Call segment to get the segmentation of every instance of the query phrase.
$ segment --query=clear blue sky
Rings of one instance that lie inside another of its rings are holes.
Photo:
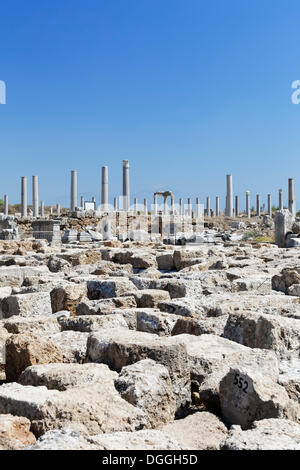
[[[70,169],[78,169],[78,195],[100,197],[100,170],[102,165],[109,165],[109,200],[122,192],[122,158],[131,160],[131,196],[151,198],[155,189],[173,190],[177,198],[219,196],[224,207],[225,173],[233,173],[234,194],[239,194],[244,207],[245,190],[250,190],[252,205],[258,192],[265,203],[268,191],[277,200],[277,189],[283,187],[286,202],[288,177],[295,177],[297,199],[300,205],[300,106],[291,103],[291,82],[300,78],[300,3],[295,0],[51,0],[10,0],[1,3],[0,54],[0,78],[7,84],[7,105],[0,105],[0,141],[1,155],[0,194],[8,193],[11,204],[20,201],[20,176],[28,175],[29,202],[31,202],[31,175],[38,174],[40,182],[40,196],[47,204],[59,202],[68,206]]]

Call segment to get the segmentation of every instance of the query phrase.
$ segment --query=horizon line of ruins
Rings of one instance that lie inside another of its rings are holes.
[[[82,195],[80,199],[80,207],[77,203],[78,192],[77,189],[77,170],[71,170],[70,194],[70,204],[69,211],[72,213],[86,211],[93,211],[103,213],[122,211],[137,214],[143,213],[185,216],[194,218],[207,217],[217,217],[224,214],[220,211],[220,197],[216,195],[215,202],[215,209],[211,208],[210,196],[206,197],[206,207],[200,203],[200,197],[196,198],[194,211],[192,198],[187,198],[187,204],[184,204],[182,198],[178,198],[178,203],[175,203],[175,198],[172,191],[158,191],[154,193],[153,200],[150,213],[148,210],[148,200],[144,197],[143,204],[139,204],[137,198],[134,198],[134,203],[130,204],[130,191],[129,160],[123,160],[123,192],[122,196],[114,197],[114,205],[109,204],[108,197],[108,166],[101,166],[101,203],[97,208],[95,196],[91,201],[86,201]],[[26,175],[21,177],[21,212],[20,217],[25,218],[29,216],[35,218],[42,218],[46,217],[44,200],[39,203],[39,192],[38,175],[32,176],[32,211],[28,209],[27,179]],[[246,215],[247,219],[251,217],[252,210],[250,206],[250,191],[246,191],[246,210],[241,212],[239,208],[239,196],[233,196],[233,191],[232,174],[226,174],[226,198],[224,215],[227,217],[237,217],[242,214]],[[296,215],[296,201],[294,187],[294,178],[288,178],[288,209],[295,218]],[[254,215],[259,216],[263,213],[260,195],[256,194],[256,207]],[[58,202],[55,207],[50,206],[49,216],[54,215],[60,216],[62,208]],[[267,209],[265,214],[272,217],[272,201],[271,194],[267,194]],[[278,210],[284,209],[283,200],[283,189],[278,189]],[[8,217],[9,213],[8,195],[4,194],[4,210],[3,215]],[[163,204],[158,204],[158,196],[163,198]],[[170,200],[170,205],[168,205],[168,197]]]

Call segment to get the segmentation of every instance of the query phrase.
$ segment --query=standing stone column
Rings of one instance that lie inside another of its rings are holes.
[[[81,196],[81,207],[84,211],[84,206],[85,200],[83,196]]]
[[[129,161],[127,160],[123,160],[123,210],[127,211],[129,210],[130,202],[130,189],[129,170]]]
[[[227,189],[226,202],[226,216],[228,217],[232,217],[233,211],[233,192],[232,179],[232,175],[230,174],[228,175],[226,175]]]
[[[294,218],[296,215],[296,202],[294,190],[294,180],[293,178],[289,178],[288,183],[288,188],[289,210],[291,213]]]
[[[283,190],[281,189],[279,189],[279,210],[283,210]]]
[[[175,203],[174,198],[175,197],[171,196],[171,212],[173,216],[175,212]]]
[[[235,216],[238,217],[239,215],[239,198],[236,194],[235,199]]]
[[[251,216],[250,199],[250,191],[246,191],[246,212],[247,218],[250,218]]]
[[[53,208],[51,205],[50,210],[50,214],[52,217],[53,213]]]
[[[268,194],[268,214],[271,218],[272,216],[272,209],[271,200],[271,196],[272,195]]]
[[[196,218],[199,218],[200,216],[200,199],[198,196],[196,199]]]
[[[148,202],[146,198],[144,198],[144,211],[145,215],[148,215]]]
[[[45,210],[44,201],[41,201],[41,205],[40,210],[41,214],[40,214],[43,219],[45,216]]]
[[[71,212],[74,212],[76,208],[77,204],[77,172],[76,170],[72,170],[71,173],[71,189],[70,204],[70,208]]]
[[[60,209],[60,204],[58,204],[60,203],[56,204],[56,210],[57,216],[60,216],[61,208]]]
[[[220,199],[217,195],[216,197],[216,211],[215,213],[217,218],[220,214]]]
[[[192,215],[192,209],[191,198],[188,198],[188,216],[191,217]]]
[[[154,195],[154,208],[153,208],[155,216],[157,213],[157,195]]]
[[[179,198],[179,215],[182,216],[183,214],[182,199],[183,198]]]
[[[117,197],[114,197],[114,211],[117,212],[118,210],[118,201]]]
[[[21,216],[22,218],[27,217],[27,178],[28,177],[24,176],[22,177],[21,178]]]
[[[209,217],[211,216],[210,205],[210,199],[208,196],[206,199],[206,208],[207,216]]]
[[[32,176],[32,199],[33,213],[33,217],[37,218],[39,214],[38,205],[39,198],[38,195],[38,176],[34,175],[36,176]]]
[[[259,216],[261,215],[260,202],[260,196],[261,195],[257,194],[256,199],[256,215]]]
[[[101,195],[101,210],[105,212],[109,211],[108,210],[108,166],[102,166],[102,176]]]
[[[137,214],[138,208],[138,202],[137,198],[134,198],[134,213]]]
[[[4,215],[7,216],[8,216],[8,195],[5,194],[4,197]]]
[[[166,214],[167,216],[167,197],[164,196],[164,212],[163,210],[165,216]]]

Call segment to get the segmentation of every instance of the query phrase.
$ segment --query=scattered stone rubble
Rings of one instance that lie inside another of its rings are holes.
[[[32,238],[18,239],[9,219],[1,228],[0,264],[0,449],[16,450],[81,449],[111,450],[116,449],[176,450],[195,449],[209,450],[232,449],[300,449],[300,253],[298,249],[299,223],[284,210],[277,213],[275,220],[275,236],[277,244],[272,243],[274,230],[272,218],[234,221],[228,218],[227,226],[218,218],[190,243],[187,236],[184,245],[165,243],[162,237],[151,238],[146,231],[130,233],[123,237],[104,241],[93,223],[87,229],[80,218],[77,224],[64,220],[59,229],[65,232],[61,243],[56,223],[35,222]]]

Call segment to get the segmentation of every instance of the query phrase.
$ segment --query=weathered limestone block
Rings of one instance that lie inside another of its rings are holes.
[[[203,334],[211,334],[221,336],[224,334],[224,329],[227,321],[228,315],[223,315],[219,317],[202,317],[198,319],[194,318],[182,318],[178,317],[175,324],[172,329],[172,334],[173,336],[181,334],[189,334],[199,336]]]
[[[57,333],[61,331],[60,325],[55,317],[49,317],[45,316],[40,318],[38,317],[12,317],[9,319],[5,320],[3,324],[5,329],[12,334],[34,334],[40,336],[49,334],[53,333]]]
[[[261,419],[274,418],[286,418],[296,422],[300,420],[300,409],[299,405],[290,399],[285,389],[259,372],[240,367],[231,368],[227,375],[223,378],[220,384],[220,400],[222,416],[228,424],[238,424],[244,429],[249,428],[253,422]]]
[[[51,272],[56,273],[60,271],[68,271],[71,265],[68,261],[58,257],[55,255],[51,255],[48,261],[47,265],[50,271]]]
[[[288,288],[288,290],[287,294],[293,296],[300,297],[300,284],[295,284]]]
[[[162,365],[150,359],[145,359],[128,366],[123,367],[118,378],[115,379],[115,388],[120,392],[121,397],[133,405],[139,407],[145,412],[147,421],[147,427],[152,428],[156,428],[160,425],[174,420],[176,408],[176,402],[173,394],[172,385],[168,370]]]
[[[152,254],[146,251],[145,252],[137,251],[138,252],[134,252],[130,259],[130,263],[133,267],[134,268],[138,269],[142,269],[153,268],[151,267],[157,268],[157,264],[156,257]]]
[[[187,296],[192,295],[196,292],[198,293],[202,291],[200,281],[197,280],[195,281],[181,279],[163,278],[159,278],[161,279],[156,279],[150,282],[149,289],[156,289],[165,290],[169,292],[171,299],[177,298],[181,298]]]
[[[119,250],[112,252],[110,252],[110,256],[107,255],[109,255],[109,251],[107,250],[105,259],[107,259],[111,260],[116,263],[121,264],[130,264],[130,262],[131,258],[134,253],[132,250],[128,250],[122,249],[123,250]]]
[[[62,331],[62,332],[54,334],[47,336],[47,340],[50,340],[60,351],[62,355],[62,361],[50,361],[53,362],[76,363],[81,363],[85,360],[87,340],[90,333],[75,331]]]
[[[163,270],[170,271],[175,269],[175,266],[173,256],[173,252],[169,253],[159,253],[156,255],[156,259],[158,267],[158,269]]]
[[[292,228],[294,220],[293,216],[289,210],[288,209],[284,209],[276,212],[275,219],[275,242],[278,247],[283,248],[285,247],[286,237],[287,233],[292,231]]]
[[[28,293],[13,295],[7,297],[2,300],[2,306],[3,318],[9,318],[15,315],[26,317],[38,316],[45,315],[49,315],[52,313],[50,296],[48,292],[38,292],[34,293]]]
[[[119,297],[123,295],[126,295],[137,290],[135,286],[129,279],[123,278],[110,278],[109,280],[89,281],[87,282],[88,294],[88,299],[93,300],[108,298]]]
[[[52,312],[54,313],[62,310],[66,310],[70,311],[71,315],[76,315],[76,307],[79,302],[86,297],[87,293],[87,288],[85,284],[79,284],[69,283],[71,284],[60,287],[55,288],[50,292],[51,300]]]
[[[32,334],[19,334],[15,335],[11,335],[7,340],[5,353],[6,357],[5,370],[7,381],[17,381],[21,373],[29,366],[36,364],[41,364],[53,362],[62,362],[63,357],[60,351],[53,342],[43,337],[39,337]]]
[[[187,267],[197,264],[202,263],[204,255],[202,251],[198,252],[199,251],[184,249],[180,249],[182,250],[175,250],[174,253],[173,258],[176,269],[179,271]]]
[[[118,276],[128,276],[133,274],[133,268],[131,264],[119,264],[109,261],[104,261],[104,260],[94,266],[91,266],[91,274],[96,275],[108,275],[113,277]]]
[[[189,361],[191,376],[192,380],[201,385],[204,379],[212,373],[217,371],[222,367],[231,365],[242,361],[250,367],[255,365],[269,375],[271,379],[276,381],[278,377],[278,364],[276,356],[273,351],[265,351],[258,349],[252,349],[218,336],[205,334],[198,336],[184,334],[170,338],[170,341],[177,339],[186,345]]]
[[[291,352],[296,354],[300,347],[300,320],[296,320],[292,318],[285,318],[277,315],[261,314],[247,312],[243,313],[230,314],[227,321],[224,332],[224,336],[231,340],[249,347],[254,348],[270,349],[275,351],[279,354],[283,355]]]
[[[0,269],[0,287],[20,287],[23,281],[23,277],[22,272],[19,266],[1,266]]]
[[[59,392],[55,390],[48,390],[45,386],[38,387],[26,386],[16,383],[8,383],[0,386],[0,413],[5,414],[11,414],[17,416],[23,416],[32,421],[39,406],[47,401],[50,397],[59,396]]]
[[[124,318],[121,314],[110,314],[106,315],[87,315],[65,318],[67,317],[60,317],[59,322],[62,331],[72,330],[82,332],[88,332],[88,333],[105,329],[118,328],[124,328],[128,329],[127,323]]]
[[[13,416],[10,414],[0,414],[0,450],[19,450],[23,448],[27,445],[33,445],[36,440],[34,436],[30,431],[30,422],[27,418],[15,416]]]
[[[272,281],[272,289],[278,291],[288,294],[288,290],[291,286],[296,285],[300,285],[300,268],[299,270],[294,268],[285,268],[281,271],[281,275],[277,275],[273,276]]]
[[[102,450],[102,448],[89,443],[85,437],[74,431],[67,429],[54,429],[47,432],[38,439],[34,445],[26,448],[26,450],[34,450],[41,451],[48,450],[52,451],[57,450]]]
[[[87,251],[78,251],[74,253],[63,255],[63,258],[67,260],[72,266],[76,266],[88,264],[94,264],[100,261],[101,261],[101,253],[97,251],[93,250],[89,250]]]
[[[159,312],[154,309],[142,309],[137,312],[137,325],[136,327],[137,331],[141,331],[156,334],[159,336],[169,336],[173,334],[173,329],[179,316],[166,313]]]
[[[107,365],[90,363],[86,364],[64,364],[46,364],[27,367],[25,371],[23,371],[19,379],[19,383],[23,385],[42,386],[46,386],[48,389],[62,391],[75,387],[88,386],[92,384],[101,382],[110,378],[113,382],[118,376],[117,373],[110,370]]]
[[[174,314],[181,316],[195,316],[197,311],[197,301],[193,298],[189,298],[185,297],[184,300],[175,299],[169,300],[165,300],[158,302],[157,307],[163,312]]]
[[[137,306],[136,301],[133,295],[131,296],[117,297],[105,299],[95,300],[86,300],[79,303],[76,308],[76,315],[105,315],[111,313],[111,311],[117,308],[123,309],[133,308]]]
[[[300,450],[300,425],[289,420],[283,419],[274,419],[263,419],[259,421],[255,421],[248,430],[242,430],[239,425],[232,426],[226,439],[222,447],[223,450]]]
[[[149,451],[158,450],[183,450],[187,449],[163,432],[158,430],[141,430],[134,432],[118,432],[109,434],[102,434],[99,436],[89,436],[88,441],[97,446],[98,449],[109,450],[145,450]]]
[[[6,342],[10,336],[10,334],[1,324],[0,326],[0,365],[4,365],[6,361]]]
[[[95,435],[103,433],[110,433],[120,431],[133,431],[144,428],[146,421],[143,411],[122,399],[114,386],[110,373],[106,378],[103,374],[102,381],[88,386],[71,388],[62,392],[55,392],[59,394],[52,397],[39,406],[32,422],[32,430],[36,436],[40,436],[50,429],[57,429],[68,428],[86,435]]]
[[[162,432],[163,432],[171,438],[176,440],[182,445],[191,449],[204,450],[219,450],[221,445],[226,437],[228,432],[226,427],[218,417],[211,413],[207,412],[197,412],[182,419],[176,420],[171,423],[165,425],[160,428]]]
[[[163,365],[168,369],[173,386],[173,392],[175,397],[178,410],[190,402],[190,377],[188,360],[185,345],[180,342],[177,338],[161,338],[156,335],[142,332],[137,332],[123,329],[119,330],[115,329],[110,332],[96,333],[90,335],[88,340],[87,349],[87,361],[105,363],[113,370],[120,371],[123,367],[147,358],[152,359]]]
[[[300,359],[296,357],[293,357],[287,360],[280,361],[279,366],[279,376],[278,383],[283,386],[286,390],[290,398],[296,400],[300,405]]]
[[[153,308],[157,307],[158,303],[159,302],[163,300],[170,300],[170,293],[164,290],[152,289],[148,289],[146,290],[141,290],[134,292],[134,296],[138,307],[141,308]]]
[[[32,421],[32,432],[38,437],[50,430],[67,428],[86,435],[94,435],[107,432],[126,431],[133,431],[145,427],[145,417],[142,411],[121,398],[115,387],[110,371],[103,373],[102,381],[83,387],[74,387],[61,392],[47,389],[43,386],[34,387],[13,383],[0,386],[0,413],[9,413],[20,416],[24,416]]]

